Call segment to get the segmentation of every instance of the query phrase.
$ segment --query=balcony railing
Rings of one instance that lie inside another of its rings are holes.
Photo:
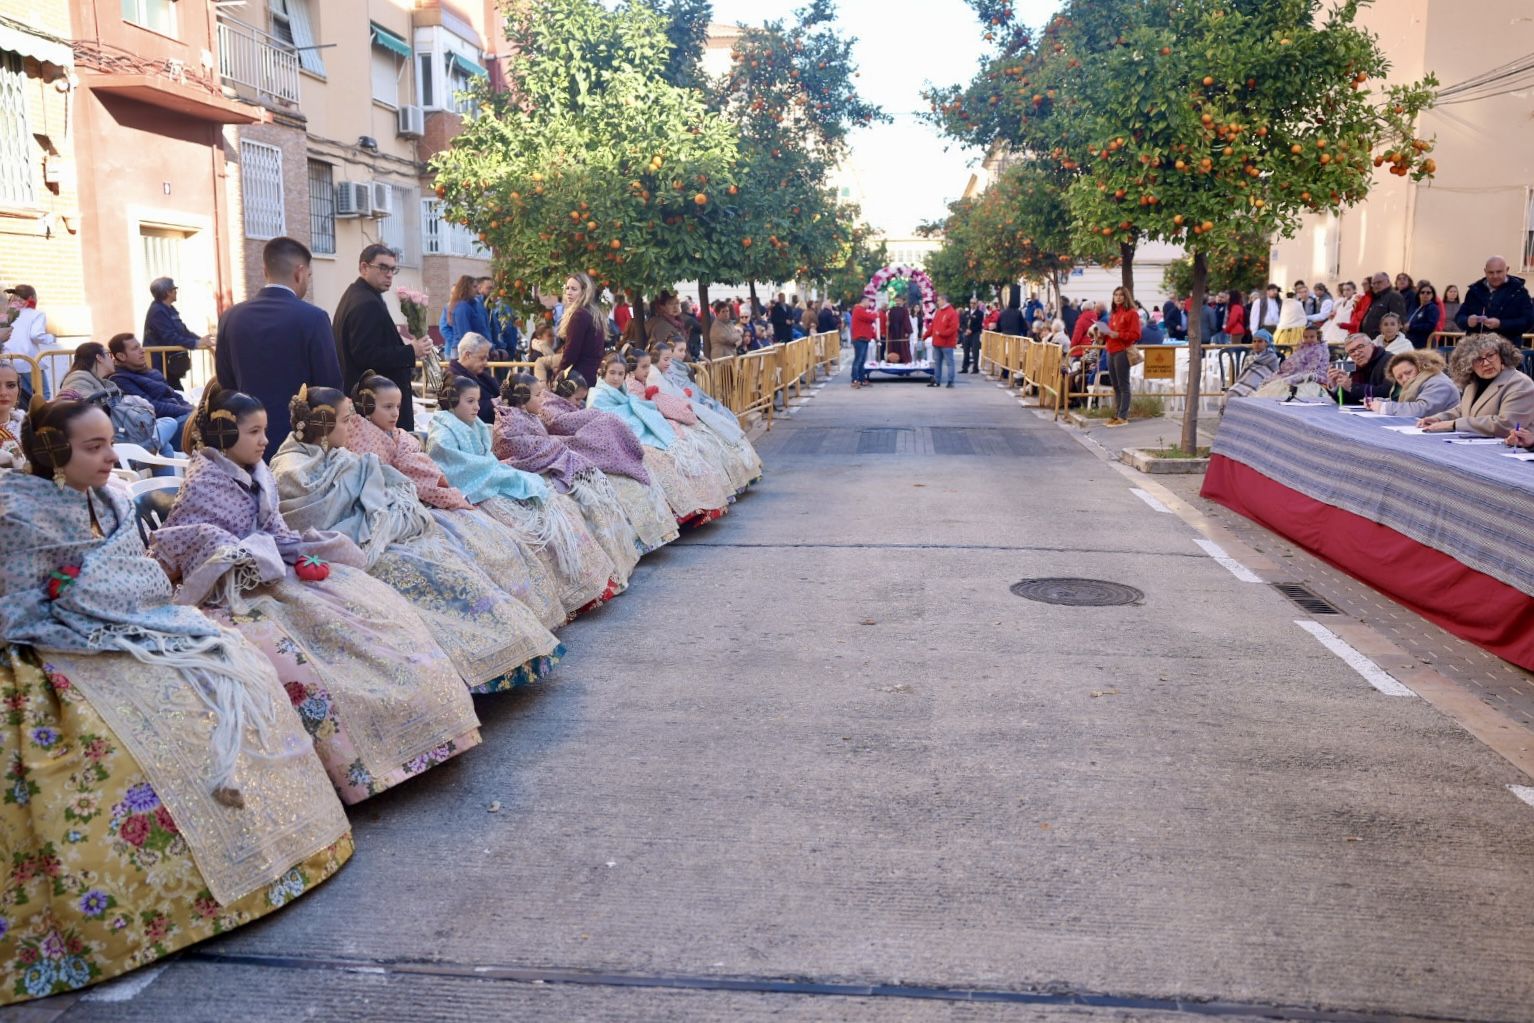
[[[295,106],[299,104],[300,66],[299,55],[291,46],[265,32],[242,23],[222,19],[217,22],[220,76],[226,81],[255,90],[262,97],[269,97]]]

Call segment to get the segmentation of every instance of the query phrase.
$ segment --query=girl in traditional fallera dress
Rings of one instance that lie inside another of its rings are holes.
[[[695,444],[682,440],[654,404],[632,396],[627,389],[628,365],[621,355],[613,352],[602,363],[602,377],[587,395],[588,409],[611,416],[623,424],[643,446],[645,468],[661,487],[680,522],[700,522],[715,519],[724,514],[731,499],[727,483],[722,474],[708,463]]]
[[[332,875],[353,852],[348,822],[308,737],[269,663],[236,633],[222,629],[193,608],[175,606],[166,574],[144,551],[131,499],[106,485],[115,462],[112,424],[105,412],[87,403],[60,401],[34,408],[21,437],[31,472],[0,472],[0,686],[6,719],[0,730],[0,762],[5,773],[0,818],[8,874],[0,900],[0,1003],[81,989],[272,912]]]
[[[440,410],[429,423],[427,450],[448,481],[477,506],[533,544],[560,584],[562,600],[572,616],[621,592],[627,581],[585,525],[579,509],[569,497],[555,493],[541,477],[502,464],[493,455],[490,427],[478,418],[480,386],[473,381],[459,376],[447,382],[438,396]]]
[[[734,457],[720,438],[702,425],[690,402],[683,397],[672,395],[658,385],[660,374],[655,371],[653,352],[643,350],[632,354],[628,359],[629,371],[625,386],[632,397],[655,406],[671,424],[681,445],[694,445],[709,465],[722,476],[731,498],[744,490],[750,478],[740,460]]]
[[[499,691],[535,680],[552,668],[563,652],[556,639],[532,617],[527,608],[497,586],[455,548],[418,499],[413,482],[372,455],[360,455],[344,447],[357,419],[351,400],[332,388],[309,388],[294,399],[290,408],[293,430],[271,463],[284,520],[294,529],[338,530],[356,543],[366,555],[368,574],[394,587],[411,604],[453,660],[463,681],[475,692]]]
[[[677,401],[684,401],[693,413],[700,427],[716,438],[728,457],[727,467],[739,493],[761,478],[762,470],[760,458],[740,427],[736,416],[720,406],[711,405],[698,387],[688,380],[686,370],[677,357],[679,349],[674,345],[655,345],[651,352],[652,365],[644,380],[646,386],[655,385],[659,393]],[[681,382],[673,375],[674,371],[681,374]]]
[[[637,528],[643,524],[652,541],[658,529],[663,535],[670,515],[657,514],[653,506],[638,506],[635,511],[647,517],[635,524],[613,483],[603,472],[550,435],[536,415],[525,410],[527,405],[542,400],[543,385],[530,375],[518,373],[505,380],[494,406],[496,421],[492,429],[492,453],[506,465],[542,476],[556,492],[569,494],[581,510],[587,525],[624,575],[630,574],[640,555],[659,545],[642,541]]]
[[[17,469],[25,471],[28,467],[20,442],[22,426],[25,415],[19,406],[21,401],[20,374],[13,361],[0,359],[0,469]]]
[[[220,388],[210,384],[190,430],[194,454],[172,513],[154,535],[152,553],[179,584],[175,602],[202,608],[217,621],[234,626],[273,663],[343,802],[356,803],[479,743],[478,718],[456,668],[409,603],[391,588],[366,574],[366,557],[353,541],[338,532],[291,531],[280,514],[275,482],[265,462],[267,416],[258,399]]]
[[[383,464],[393,467],[411,480],[419,498],[458,549],[483,570],[501,588],[524,603],[545,628],[557,628],[569,617],[560,597],[561,587],[544,561],[520,535],[478,509],[458,490],[447,483],[441,469],[425,452],[417,437],[396,427],[404,394],[392,379],[366,372],[351,395],[359,417],[346,446],[357,452],[375,454]]]

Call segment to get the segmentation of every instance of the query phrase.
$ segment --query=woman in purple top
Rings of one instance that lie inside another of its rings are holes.
[[[585,272],[576,272],[567,279],[564,288],[564,311],[557,332],[562,344],[561,371],[573,369],[588,381],[596,380],[605,346],[603,326],[608,316],[599,301],[597,284]]]

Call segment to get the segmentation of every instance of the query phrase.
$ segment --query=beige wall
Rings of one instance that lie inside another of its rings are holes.
[[[1436,140],[1437,177],[1417,185],[1379,170],[1369,198],[1333,223],[1324,217],[1310,217],[1296,238],[1275,242],[1274,281],[1358,279],[1370,271],[1405,272],[1430,279],[1440,289],[1452,282],[1464,287],[1479,278],[1487,255],[1505,255],[1518,273],[1523,255],[1530,187],[1534,185],[1534,87],[1480,101],[1444,104],[1425,114],[1418,135]],[[1374,32],[1393,61],[1392,80],[1406,81],[1432,70],[1446,87],[1534,51],[1534,11],[1525,0],[1476,0],[1473,5],[1447,0],[1395,0],[1365,8],[1360,19]],[[1534,278],[1534,267],[1524,267],[1526,277]]]

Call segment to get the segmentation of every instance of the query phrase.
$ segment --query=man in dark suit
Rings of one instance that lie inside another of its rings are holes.
[[[411,340],[405,337],[395,323],[382,295],[392,287],[398,264],[395,252],[383,244],[371,244],[363,250],[359,259],[359,277],[344,292],[333,317],[335,345],[345,389],[349,392],[367,371],[371,370],[394,381],[408,399],[402,403],[398,426],[408,432],[413,431],[412,378],[416,361],[435,351],[430,336]]]
[[[340,388],[342,381],[329,319],[322,310],[303,301],[311,280],[311,252],[303,244],[291,238],[281,237],[269,241],[262,252],[266,286],[254,297],[227,310],[219,322],[215,358],[216,375],[220,385],[255,396],[266,408],[268,420],[266,459],[270,460],[290,431],[289,404],[303,385]]]

